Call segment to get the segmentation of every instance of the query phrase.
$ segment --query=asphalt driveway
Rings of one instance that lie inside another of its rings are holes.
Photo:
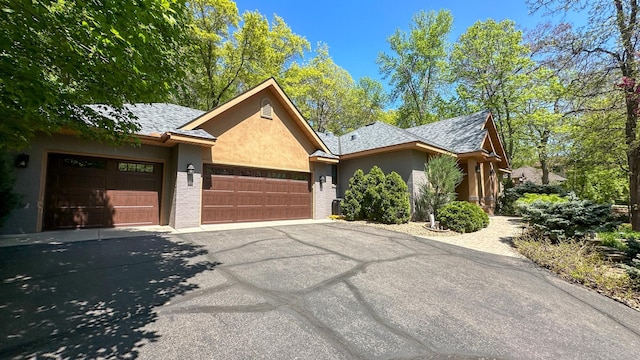
[[[489,254],[375,228],[344,223],[331,223],[170,235],[152,235],[81,242],[0,247],[0,358],[52,357],[57,358],[232,359],[470,358],[533,359],[637,359],[640,348],[640,313],[596,293],[565,282],[525,260]]]

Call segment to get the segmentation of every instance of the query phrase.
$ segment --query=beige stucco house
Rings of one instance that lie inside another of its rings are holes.
[[[13,212],[0,233],[26,233],[69,228],[154,225],[169,225],[175,228],[187,228],[220,223],[296,219],[320,219],[330,216],[334,200],[342,196],[353,172],[360,167],[366,172],[376,164],[386,172],[396,171],[405,179],[413,196],[424,177],[424,164],[430,156],[447,153],[457,157],[465,173],[465,179],[458,189],[459,198],[480,204],[490,212],[499,190],[499,177],[510,168],[490,114],[478,113],[409,129],[400,129],[384,123],[375,123],[339,137],[315,133],[274,79],[270,79],[216,108],[207,112],[170,104],[129,104],[128,109],[138,117],[140,146],[112,146],[90,142],[69,134],[41,135],[15,156],[30,159],[17,168],[16,191],[23,195],[23,206]],[[108,114],[108,107],[93,105],[95,111]]]

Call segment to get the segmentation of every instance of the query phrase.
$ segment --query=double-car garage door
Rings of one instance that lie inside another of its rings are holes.
[[[308,219],[312,217],[312,201],[310,179],[310,173],[289,172],[273,170],[205,165],[203,173],[202,224],[298,219]]]
[[[163,164],[157,163],[51,153],[48,157],[48,166],[45,193],[44,230],[72,228],[126,226],[153,225],[159,224],[160,197],[162,186]]]

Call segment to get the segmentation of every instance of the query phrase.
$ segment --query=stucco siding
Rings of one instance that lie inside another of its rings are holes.
[[[204,130],[217,137],[216,145],[204,157],[205,162],[241,166],[311,172],[308,155],[314,152],[316,148],[291,116],[280,104],[269,90],[265,90],[247,99],[240,106],[234,107],[232,111],[224,112],[201,126]],[[262,102],[266,99],[270,101],[272,108],[272,119],[261,117],[260,111]]]
[[[45,183],[48,153],[67,153],[81,155],[122,159],[131,159],[162,163],[165,167],[163,183],[167,181],[166,163],[170,156],[170,148],[143,145],[136,147],[126,145],[115,147],[105,144],[91,142],[69,135],[41,135],[32,141],[30,146],[18,152],[29,154],[30,160],[27,168],[15,169],[16,180],[15,189],[22,197],[20,208],[14,210],[0,230],[0,234],[7,234],[30,233],[41,231],[44,202]],[[161,203],[161,223],[166,224],[168,212],[167,203]]]

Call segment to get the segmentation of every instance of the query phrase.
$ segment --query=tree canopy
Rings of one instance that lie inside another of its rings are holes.
[[[37,132],[51,133],[63,129],[75,130],[86,137],[118,142],[137,129],[136,120],[122,108],[123,103],[160,101],[166,98],[170,91],[181,79],[179,45],[185,38],[186,18],[183,0],[146,0],[143,7],[131,2],[92,2],[24,0],[0,0],[0,109],[3,119],[0,123],[0,149],[16,149],[26,146]],[[93,103],[113,105],[114,111],[110,119],[98,116],[82,105]]]

